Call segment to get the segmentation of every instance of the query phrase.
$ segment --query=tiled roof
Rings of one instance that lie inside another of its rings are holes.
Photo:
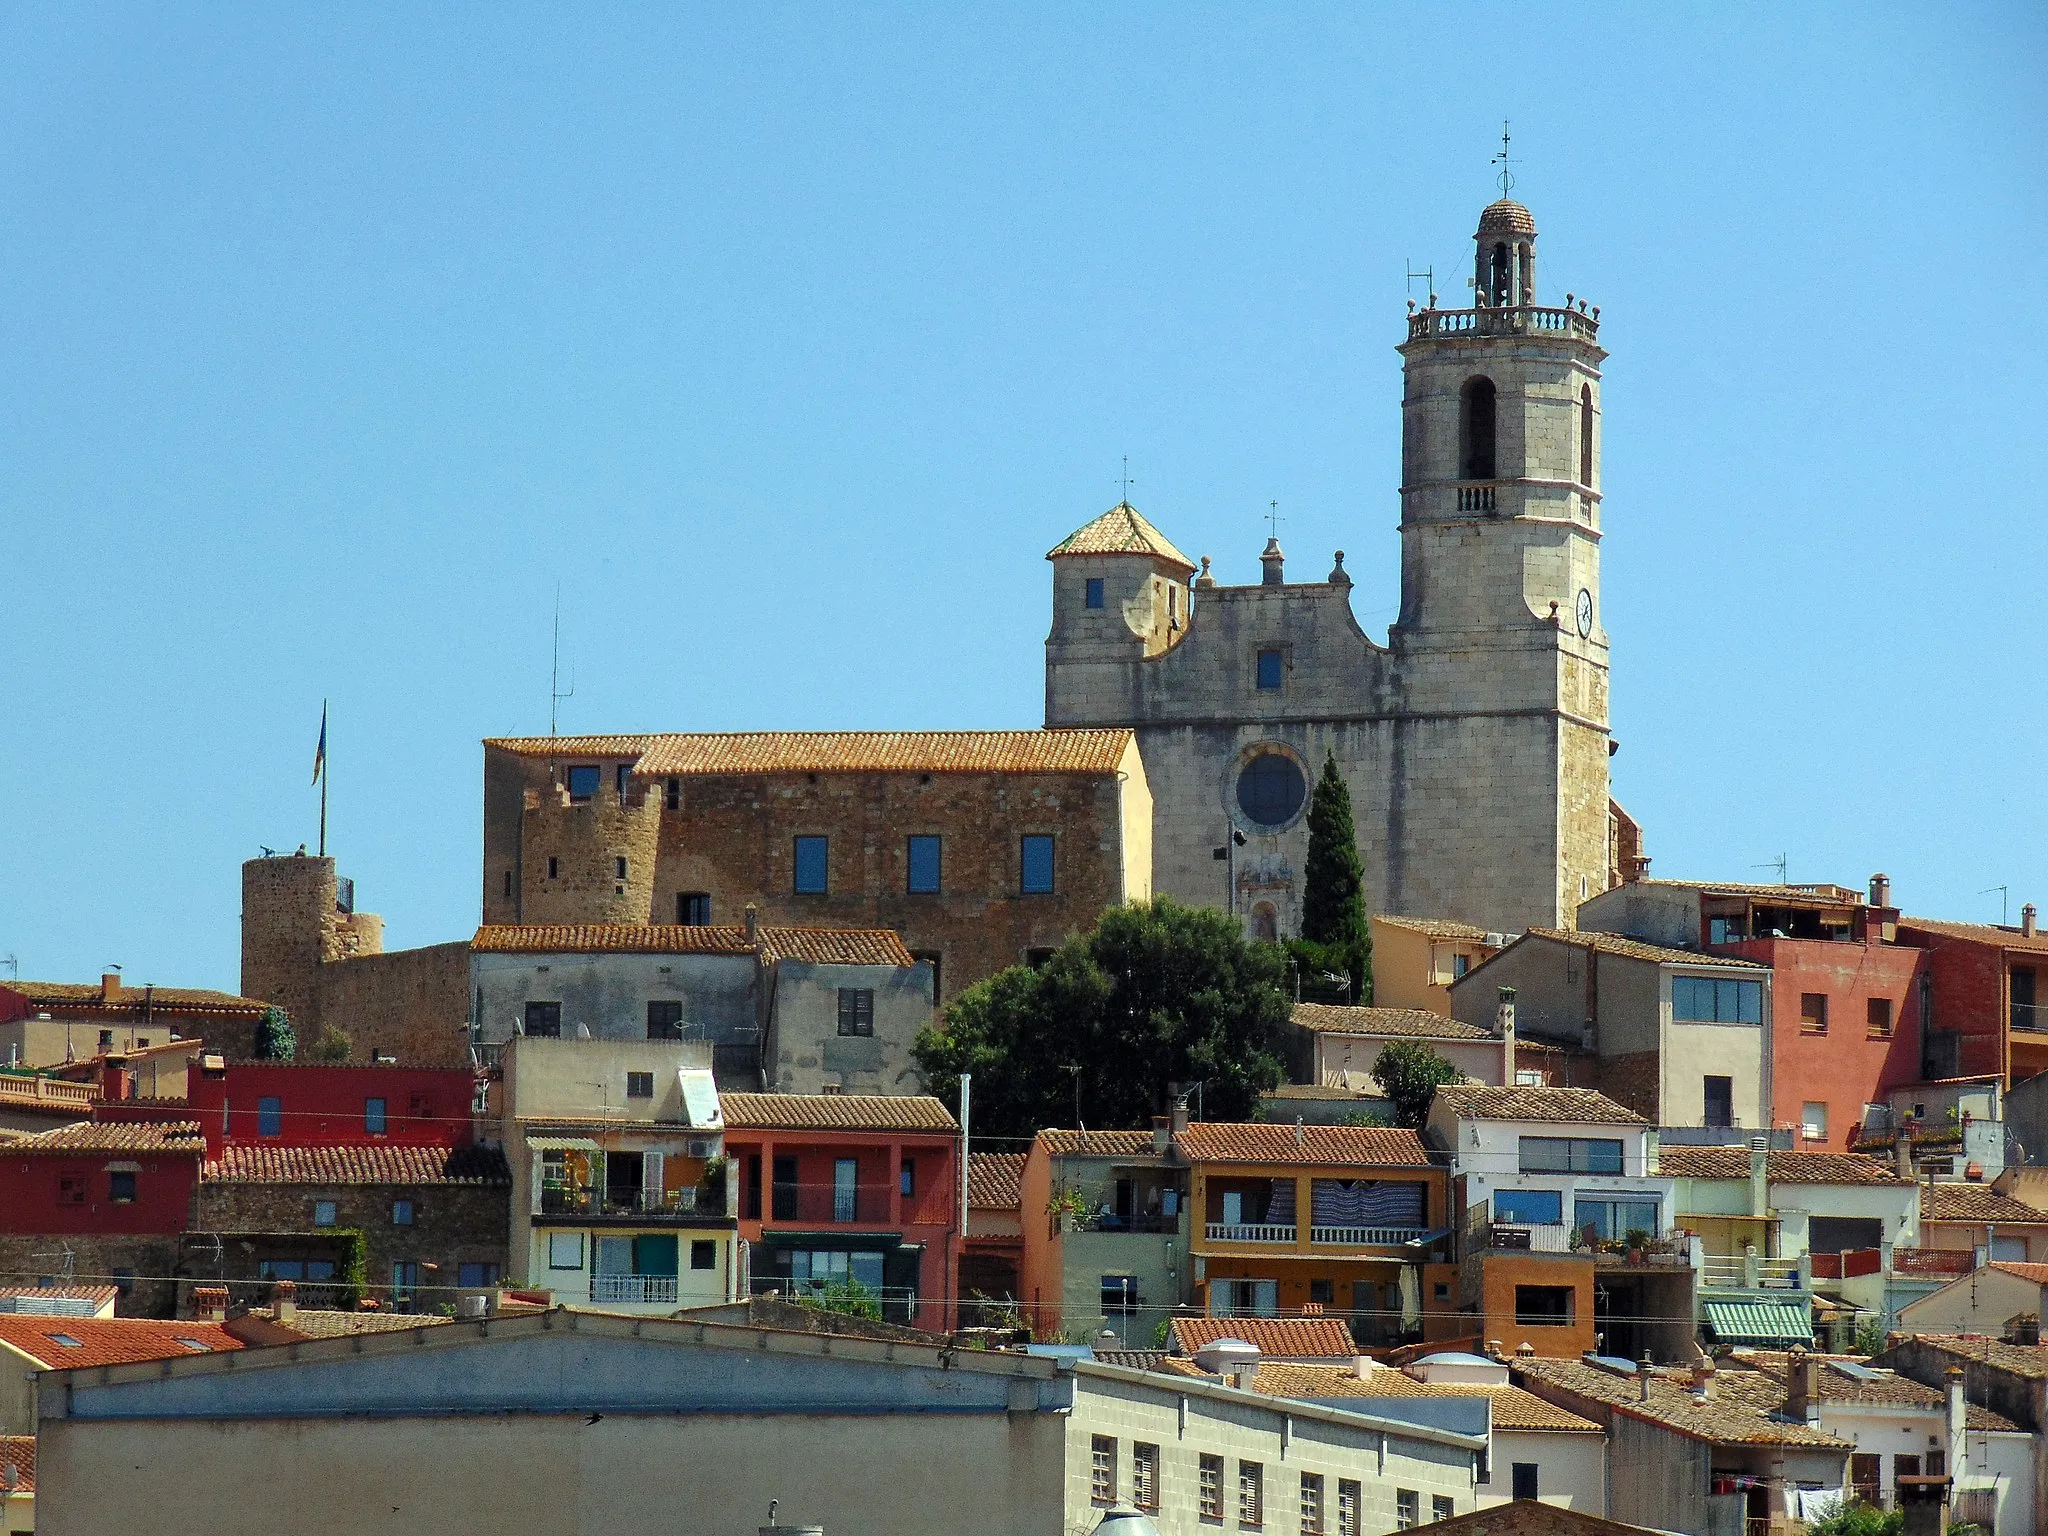
[[[1645,1528],[1595,1516],[1577,1510],[1532,1500],[1519,1500],[1480,1508],[1468,1514],[1430,1523],[1426,1528],[1434,1536],[1640,1536]]]
[[[1047,730],[885,732],[774,732],[662,736],[643,757],[636,772],[650,777],[736,775],[788,772],[974,772],[1107,775],[1118,770],[1134,737],[1126,729],[1051,729]]]
[[[1967,1222],[2030,1223],[2048,1222],[2048,1213],[1980,1184],[1940,1182],[1923,1186],[1920,1195],[1920,1213],[1922,1220]]]
[[[1379,1096],[1335,1085],[1284,1083],[1262,1091],[1262,1099],[1317,1101],[1360,1100],[1371,1098],[1380,1102]]]
[[[34,1436],[11,1436],[0,1436],[0,1462],[15,1468],[16,1490],[32,1494],[35,1490],[35,1461],[36,1441]]]
[[[1897,1185],[1912,1182],[1899,1176],[1894,1167],[1884,1160],[1857,1154],[1787,1151],[1767,1152],[1766,1176],[1769,1183],[1824,1185]],[[1702,1179],[1748,1179],[1751,1155],[1746,1147],[1664,1145],[1659,1148],[1659,1171],[1663,1176]]]
[[[1273,1395],[1314,1400],[1344,1397],[1487,1398],[1492,1402],[1492,1422],[1495,1429],[1601,1433],[1601,1425],[1511,1385],[1424,1383],[1393,1367],[1377,1366],[1361,1379],[1353,1367],[1261,1362],[1255,1378],[1255,1390]]]
[[[1072,556],[1135,553],[1158,557],[1192,572],[1196,566],[1126,500],[1121,502],[1074,532],[1048,552],[1047,559]]]
[[[1374,914],[1373,922],[1420,933],[1435,939],[1482,941],[1487,938],[1489,931],[1473,925],[1447,919]]]
[[[696,926],[665,924],[547,924],[543,925],[482,925],[471,940],[472,952],[537,954],[632,953],[758,955],[769,964],[784,959],[819,964],[911,966],[917,963],[894,930],[760,926],[752,943],[742,925]]]
[[[1973,1335],[1916,1334],[1910,1336],[1912,1341],[1956,1358],[1980,1362],[2029,1379],[2048,1379],[2048,1345],[2016,1345]]]
[[[2039,930],[2032,938],[2026,937],[2016,928],[1982,924],[1974,924],[1901,916],[1898,926],[1900,931],[1913,930],[1935,936],[1975,942],[2009,949],[2048,954],[2048,929]]]
[[[311,1338],[341,1337],[369,1333],[393,1332],[446,1323],[452,1320],[436,1315],[407,1314],[387,1312],[355,1312],[325,1309],[300,1308],[289,1321],[275,1325]]]
[[[25,995],[32,1009],[131,1013],[143,1008],[146,996],[151,1010],[173,1015],[228,1015],[259,1014],[271,1005],[266,1002],[214,990],[166,987],[123,985],[115,1002],[108,1003],[98,983],[76,984],[29,981],[0,983],[0,987]]]
[[[105,1306],[118,1301],[119,1289],[111,1285],[67,1285],[63,1286],[0,1286],[0,1298],[64,1299],[89,1301],[97,1306]]]
[[[1518,201],[1503,197],[1486,206],[1482,211],[1478,228],[1481,234],[1517,234],[1536,235],[1537,229],[1532,213]]]
[[[1430,1159],[1416,1131],[1386,1127],[1366,1127],[1203,1122],[1190,1125],[1176,1140],[1180,1152],[1192,1163],[1223,1162],[1363,1165],[1410,1168],[1428,1166]]]
[[[1437,1088],[1436,1100],[1463,1118],[1584,1123],[1648,1125],[1646,1120],[1592,1089],[1531,1087],[1496,1087],[1481,1085],[1447,1085]]]
[[[638,735],[603,735],[515,738],[485,738],[483,746],[526,756],[553,758],[582,757],[636,758],[661,738],[656,733]]]
[[[1139,1370],[1157,1370],[1167,1357],[1163,1351],[1135,1349],[1114,1349],[1096,1348],[1092,1354],[1097,1363]]]
[[[1737,896],[1775,900],[1793,904],[1825,904],[1864,903],[1864,893],[1856,888],[1824,883],[1809,885],[1780,885],[1717,881],[1703,881],[1668,878],[1654,878],[1630,883],[1648,886],[1694,890],[1709,896]]]
[[[1237,1338],[1258,1348],[1262,1355],[1283,1358],[1354,1358],[1358,1350],[1343,1320],[1329,1316],[1291,1318],[1261,1317],[1226,1317],[1172,1318],[1171,1323],[1174,1348],[1183,1355],[1191,1355],[1216,1339]]]
[[[2048,1285],[2048,1264],[2038,1264],[2009,1261],[1991,1261],[1988,1267],[2002,1271],[2036,1284]]]
[[[79,1153],[159,1153],[200,1155],[206,1149],[200,1125],[195,1122],[163,1122],[148,1121],[129,1123],[78,1123],[0,1143],[0,1156],[20,1156]]]
[[[205,1182],[328,1185],[478,1184],[509,1184],[510,1174],[502,1150],[495,1147],[456,1148],[379,1144],[324,1146],[257,1145],[225,1145],[218,1160],[207,1162],[203,1174]]]
[[[1823,1368],[1819,1391],[1823,1401],[1946,1410],[1945,1393],[1889,1370],[1864,1368],[1861,1376],[1840,1368],[1845,1362],[1862,1366],[1854,1357],[1816,1356]],[[1725,1393],[1767,1412],[1781,1411],[1786,1398],[1787,1355],[1781,1351],[1738,1349],[1716,1374],[1714,1393]],[[2021,1427],[2003,1416],[1974,1404],[1966,1404],[1967,1428],[2011,1433]]]
[[[1295,1004],[1291,1020],[1298,1026],[1315,1032],[1410,1038],[1474,1040],[1492,1038],[1485,1029],[1421,1009],[1341,1006],[1303,1002]]]
[[[1771,969],[1762,963],[1726,956],[1653,944],[1620,935],[1582,930],[1571,931],[1532,927],[1525,936],[1565,943],[1611,955],[1661,964],[1679,963],[1724,968],[1764,971]]]
[[[938,1099],[926,1096],[826,1095],[723,1093],[720,1098],[726,1129],[777,1129],[957,1131],[957,1121]]]
[[[969,1158],[969,1204],[971,1209],[1018,1210],[1021,1205],[1020,1183],[1027,1155],[1020,1153],[975,1153]]]
[[[241,1349],[242,1344],[220,1324],[211,1322],[33,1316],[0,1314],[0,1342],[19,1350],[45,1368],[61,1370]]]
[[[1036,1141],[1052,1156],[1131,1156],[1153,1153],[1155,1143],[1151,1131],[1045,1129],[1037,1133]]]
[[[1715,1394],[1702,1403],[1680,1379],[1652,1373],[1648,1401],[1640,1401],[1638,1379],[1574,1360],[1536,1358],[1514,1360],[1512,1369],[1518,1377],[1559,1388],[1635,1418],[1657,1423],[1697,1440],[1726,1444],[1785,1444],[1850,1450],[1851,1443],[1808,1425],[1782,1420],[1716,1385]]]

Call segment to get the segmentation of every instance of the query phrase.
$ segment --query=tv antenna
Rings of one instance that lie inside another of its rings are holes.
[[[1781,852],[1775,859],[1750,867],[1758,869],[1774,869],[1778,874],[1777,884],[1782,885],[1788,884],[1787,875],[1787,855]]]
[[[18,960],[16,954],[10,953],[4,956],[0,956],[0,965],[7,967],[10,980],[18,980]]]
[[[1516,183],[1511,170],[1509,122],[1504,118],[1500,151],[1492,157],[1491,163],[1499,167],[1497,179],[1503,199]]]
[[[2000,926],[2006,926],[2008,919],[2009,885],[2000,885],[1982,890],[1977,894],[1990,894],[1996,891],[2001,897],[2001,909]]]
[[[1404,262],[1407,284],[1407,296],[1412,302],[1413,296],[1413,283],[1418,277],[1425,280],[1429,306],[1433,308],[1436,301],[1436,287],[1432,266],[1416,270],[1412,265],[1412,258],[1406,258]]]
[[[553,641],[550,690],[550,737],[557,735],[557,709],[560,702],[574,696],[574,676],[567,691],[560,690],[559,682],[560,586],[558,582],[555,598],[553,625]]]

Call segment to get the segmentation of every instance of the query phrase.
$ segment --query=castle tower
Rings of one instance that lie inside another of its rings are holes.
[[[382,952],[382,920],[377,915],[353,911],[353,886],[338,877],[335,859],[302,854],[254,858],[242,864],[242,995],[275,1003],[288,1014],[304,1041],[311,1043],[321,1024],[321,967],[340,959]]]
[[[1195,565],[1127,501],[1122,501],[1062,541],[1045,557],[1054,564],[1053,624],[1047,643],[1047,724],[1070,723],[1067,715],[1085,707],[1079,696],[1104,667],[1113,673],[1127,662],[1156,657],[1170,649],[1185,634],[1189,612],[1188,582]]]

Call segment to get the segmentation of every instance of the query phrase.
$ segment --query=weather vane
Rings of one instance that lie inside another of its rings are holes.
[[[1284,520],[1277,512],[1277,499],[1269,502],[1268,520],[1269,524],[1269,536],[1277,541],[1277,522]]]
[[[1515,184],[1510,168],[1510,145],[1509,122],[1503,119],[1502,149],[1492,158],[1492,163],[1500,167],[1498,181],[1503,198]]]
[[[1123,456],[1122,460],[1121,491],[1121,500],[1123,504],[1128,504],[1128,491],[1131,485],[1135,483],[1128,473],[1128,456]]]

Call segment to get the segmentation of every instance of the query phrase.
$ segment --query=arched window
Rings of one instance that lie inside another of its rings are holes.
[[[1460,477],[1466,480],[1490,480],[1496,477],[1496,392],[1491,380],[1483,376],[1475,376],[1466,382],[1461,392]]]
[[[1278,914],[1273,902],[1261,901],[1254,905],[1251,915],[1251,936],[1254,940],[1271,943],[1278,941]]]
[[[1594,428],[1593,407],[1590,389],[1590,385],[1582,386],[1579,413],[1579,480],[1581,485],[1590,488],[1593,482],[1593,434]]]
[[[1526,242],[1517,247],[1517,299],[1520,304],[1533,304],[1533,257],[1531,248]]]
[[[1490,299],[1496,305],[1505,304],[1508,299],[1510,284],[1510,269],[1509,248],[1505,242],[1498,242],[1492,247],[1489,279]]]

